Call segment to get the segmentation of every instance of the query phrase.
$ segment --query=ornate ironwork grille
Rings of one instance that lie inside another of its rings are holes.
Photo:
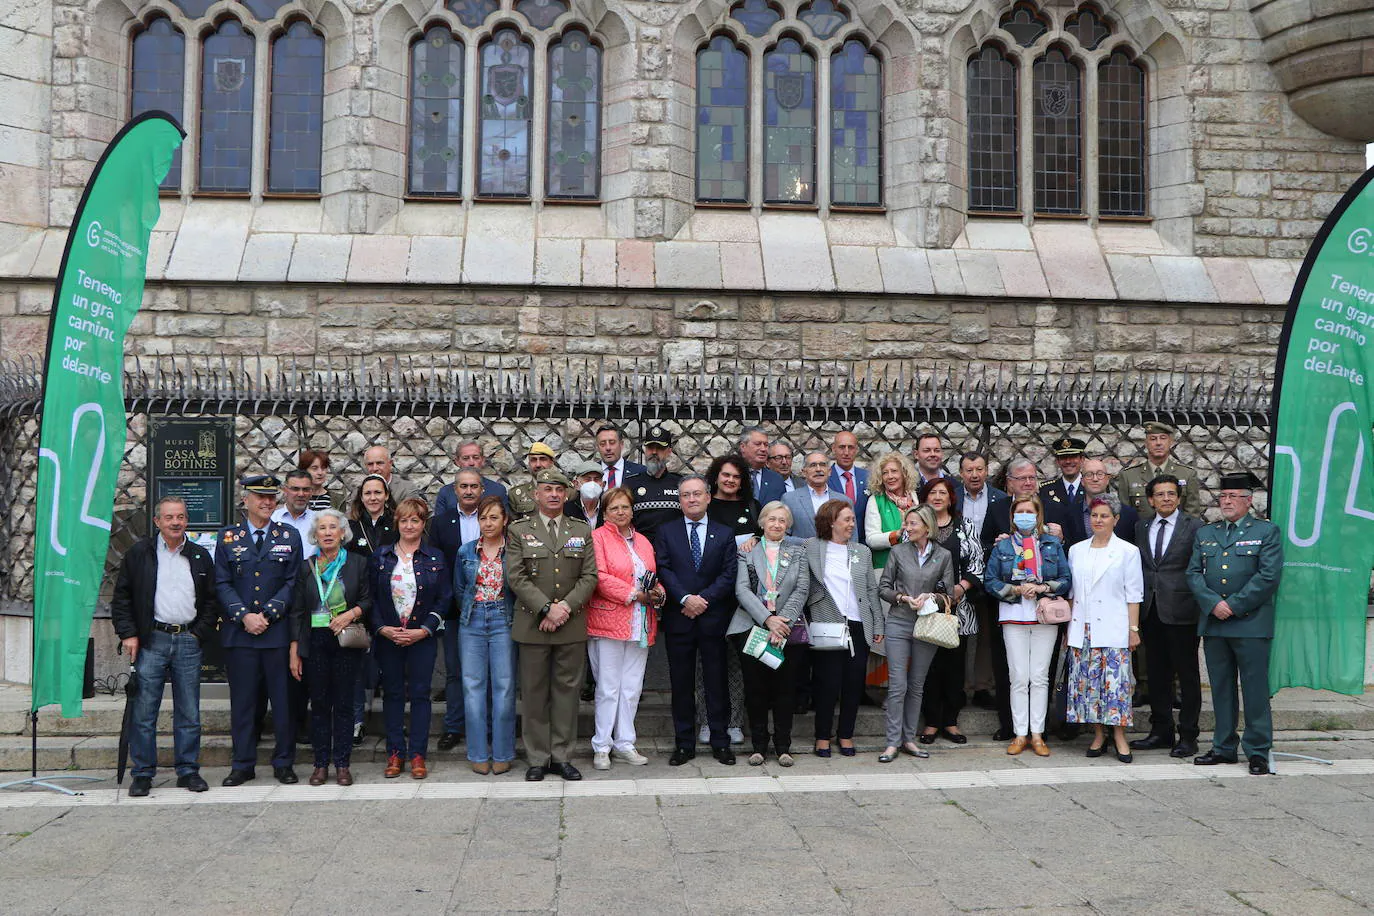
[[[545,441],[559,452],[563,466],[594,454],[595,430],[608,421],[624,428],[632,457],[645,426],[661,422],[675,432],[679,460],[700,470],[734,446],[743,425],[760,424],[793,447],[798,468],[808,450],[827,449],[835,433],[848,429],[858,436],[865,462],[893,448],[911,454],[918,433],[933,430],[944,436],[951,470],[958,450],[977,449],[989,454],[996,471],[1012,455],[1025,454],[1053,474],[1047,443],[1067,433],[1087,440],[1090,454],[1109,456],[1126,465],[1142,460],[1143,422],[1160,418],[1181,430],[1176,454],[1214,488],[1222,468],[1266,469],[1271,378],[1253,374],[1209,375],[1163,370],[1142,374],[1099,373],[1056,364],[1027,369],[976,365],[899,373],[864,362],[743,361],[709,374],[667,374],[646,363],[642,372],[609,372],[597,361],[559,360],[475,371],[447,361],[386,357],[353,358],[323,356],[307,361],[177,358],[132,363],[124,377],[130,427],[118,486],[108,571],[113,571],[132,540],[147,533],[145,451],[149,415],[232,416],[236,420],[238,470],[285,471],[303,447],[327,449],[332,458],[332,489],[351,492],[361,475],[361,454],[369,444],[388,445],[397,471],[431,496],[453,476],[456,445],[467,438],[481,441],[493,472],[513,483],[526,479],[520,461],[531,441]],[[6,363],[0,374],[0,601],[32,600],[32,552],[41,378],[37,365]]]

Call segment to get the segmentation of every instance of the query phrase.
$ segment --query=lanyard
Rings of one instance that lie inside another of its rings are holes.
[[[338,579],[342,569],[344,555],[342,551],[339,559],[334,562],[335,569],[327,584],[323,583],[319,574],[317,561],[311,564],[312,571],[319,595],[321,607],[332,616],[336,616],[329,608],[327,597],[331,592]]]

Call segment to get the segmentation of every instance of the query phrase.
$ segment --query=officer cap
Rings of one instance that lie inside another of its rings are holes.
[[[247,492],[275,496],[279,494],[281,487],[281,482],[276,476],[265,475],[246,475],[240,479],[240,485]]]
[[[1154,421],[1149,421],[1144,424],[1144,428],[1147,435],[1152,434],[1165,434],[1171,436],[1176,436],[1177,432],[1174,428],[1162,422]]]
[[[539,471],[535,478],[535,484],[554,484],[567,488],[571,483],[562,471],[556,468],[547,468]]]
[[[666,428],[656,425],[650,427],[647,431],[642,441],[642,445],[651,445],[663,447],[672,447],[673,443],[673,438],[671,433]]]
[[[1263,488],[1264,484],[1253,472],[1248,471],[1236,472],[1222,475],[1220,479],[1221,489],[1226,490],[1238,489],[1243,490],[1250,490]]]
[[[1053,453],[1056,458],[1082,455],[1086,449],[1086,443],[1079,439],[1066,436],[1053,442],[1052,449]]]
[[[556,460],[557,456],[553,449],[543,442],[533,442],[530,446],[527,452],[527,456],[534,455],[544,456]]]

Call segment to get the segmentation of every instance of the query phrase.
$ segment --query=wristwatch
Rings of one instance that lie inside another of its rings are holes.
[[[1139,633],[1141,629],[1137,626],[1132,626],[1129,628],[1130,632]]]

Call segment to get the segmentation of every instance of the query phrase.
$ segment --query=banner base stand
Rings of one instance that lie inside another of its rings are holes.
[[[1309,761],[1330,766],[1334,766],[1334,761],[1332,760],[1309,755],[1287,752],[1277,752],[1271,750],[1269,757],[1269,773],[1277,775],[1278,771],[1275,767],[1275,759],[1280,758],[1297,759]]]
[[[57,784],[53,780],[103,781],[102,777],[64,774],[40,777],[30,777],[0,784],[0,790],[8,789],[21,786],[34,786],[46,789],[70,796],[80,796],[85,794]]]

